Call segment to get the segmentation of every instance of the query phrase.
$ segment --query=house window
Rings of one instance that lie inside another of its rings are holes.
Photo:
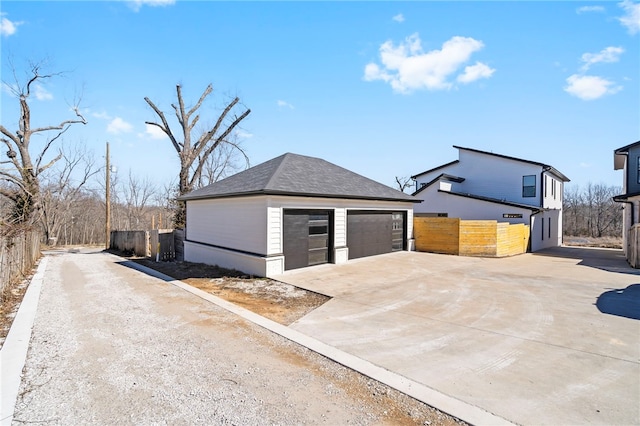
[[[541,218],[541,238],[543,241],[545,236],[544,227],[544,218]]]
[[[637,182],[638,183],[640,184],[640,155],[637,159],[638,165]]]
[[[548,178],[545,174],[544,183],[544,196],[546,199],[547,195]]]
[[[550,240],[551,236],[551,218],[548,218],[548,237]]]
[[[534,175],[526,175],[528,176],[523,176],[523,187],[522,196],[525,197],[535,197],[536,195],[536,176]]]

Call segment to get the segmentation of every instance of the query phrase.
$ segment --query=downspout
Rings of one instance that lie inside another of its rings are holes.
[[[616,197],[612,197],[613,201],[617,203],[625,203],[630,205],[631,207],[631,221],[630,226],[633,226],[635,223],[635,210],[634,203],[633,201],[623,200],[617,200]]]

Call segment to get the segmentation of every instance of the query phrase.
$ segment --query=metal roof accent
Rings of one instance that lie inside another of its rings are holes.
[[[410,178],[415,180],[417,177],[438,170],[449,166],[455,164],[459,162],[459,160],[453,160],[453,161],[425,171],[410,177]]]
[[[353,199],[362,199],[388,201],[422,202],[417,198],[321,159],[317,158],[290,153],[286,153],[277,157],[182,196],[178,199],[183,201],[201,199],[224,198],[253,195],[277,195]]]
[[[442,180],[454,182],[459,183],[465,181],[465,178],[451,175],[443,173],[442,173],[429,182],[421,186],[418,190],[411,194],[414,196],[426,189],[432,185],[436,182]]]

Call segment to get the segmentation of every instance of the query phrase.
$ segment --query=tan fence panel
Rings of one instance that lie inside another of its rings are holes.
[[[460,219],[455,218],[414,217],[414,234],[417,251],[429,252],[447,254],[459,254],[459,248]]]
[[[524,253],[527,251],[529,239],[529,226],[522,224],[518,224],[498,223],[498,230],[497,234],[498,238],[497,251],[497,256],[500,257],[511,256]]]
[[[497,221],[481,220],[476,221],[468,220],[464,220],[460,222],[460,245],[459,254],[466,256],[478,256],[495,257],[497,254],[497,235],[496,231],[497,225]]]
[[[529,226],[522,224],[511,225],[493,220],[463,220],[451,218],[414,217],[414,234],[417,251],[462,255],[466,256],[499,257],[510,256],[525,253],[528,248],[530,233]]]

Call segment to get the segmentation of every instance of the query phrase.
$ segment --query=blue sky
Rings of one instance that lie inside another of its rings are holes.
[[[202,121],[212,123],[221,104],[236,94],[251,111],[239,134],[253,166],[286,152],[317,156],[393,187],[396,176],[409,176],[458,158],[453,144],[551,164],[581,186],[588,182],[621,185],[621,172],[613,170],[612,150],[640,139],[640,2],[315,2],[99,1],[47,2],[1,1],[2,82],[13,83],[9,57],[20,72],[26,61],[47,60],[49,70],[66,72],[38,88],[33,104],[34,124],[53,124],[71,116],[69,105],[77,94],[82,94],[81,106],[89,124],[72,128],[65,136],[66,143],[82,143],[102,162],[106,140],[111,144],[112,160],[121,174],[134,173],[163,184],[175,179],[179,168],[176,153],[167,139],[159,139],[143,122],[157,119],[143,98],[148,97],[170,114],[177,84],[182,84],[186,102],[195,103],[209,82],[214,85],[214,95],[202,110]],[[2,91],[1,118],[4,126],[14,130],[17,102],[6,89]]]

